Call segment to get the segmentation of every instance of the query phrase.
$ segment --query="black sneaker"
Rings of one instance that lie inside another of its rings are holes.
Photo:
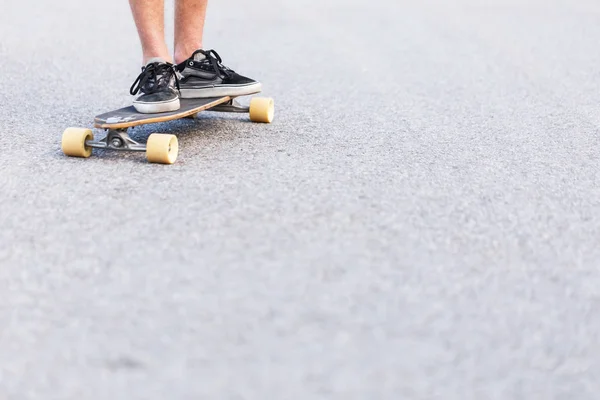
[[[133,102],[133,105],[138,112],[143,113],[158,113],[174,111],[180,109],[179,92],[179,79],[178,72],[173,64],[168,63],[163,60],[158,58],[154,58],[149,61],[135,81],[130,89],[131,96],[141,93]]]
[[[222,60],[216,51],[212,50],[207,51],[203,50],[196,50],[189,59],[179,64],[177,67],[182,76],[180,83],[180,88],[181,98],[199,98],[229,96],[237,96],[253,94],[261,91],[261,83],[249,78],[240,75],[236,73],[222,64]]]

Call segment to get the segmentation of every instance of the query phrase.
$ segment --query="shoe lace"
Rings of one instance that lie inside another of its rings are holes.
[[[197,53],[202,53],[206,58],[201,62],[209,63],[212,67],[216,75],[218,75],[221,73],[229,78],[234,71],[227,67],[222,64],[222,60],[220,56],[216,51],[212,49],[207,51],[199,49],[195,51],[192,56],[192,59]]]
[[[153,93],[169,86],[172,77],[174,77],[177,90],[180,90],[179,79],[175,66],[169,63],[160,63],[152,63],[142,68],[142,71],[130,88],[130,94],[135,95],[141,91],[146,94]]]

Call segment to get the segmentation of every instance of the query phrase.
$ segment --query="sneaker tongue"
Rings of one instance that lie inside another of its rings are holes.
[[[199,52],[194,55],[193,60],[198,62],[202,61],[206,59],[206,57],[203,53]]]

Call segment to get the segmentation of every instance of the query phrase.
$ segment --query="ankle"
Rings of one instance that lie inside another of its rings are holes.
[[[202,47],[201,43],[197,46],[176,47],[174,54],[174,59],[176,64],[179,64],[190,58],[195,51],[202,48]]]
[[[150,60],[155,58],[159,58],[169,63],[173,63],[173,59],[171,57],[168,53],[168,52],[154,52],[150,53],[144,53],[143,56],[143,65],[146,65]]]

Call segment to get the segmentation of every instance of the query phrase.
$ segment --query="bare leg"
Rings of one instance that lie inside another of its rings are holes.
[[[131,8],[142,46],[144,64],[152,58],[159,57],[168,62],[173,62],[165,41],[164,28],[164,0],[129,0]]]
[[[189,58],[194,51],[202,48],[203,42],[202,43],[205,19],[208,0],[176,0],[175,17],[175,62],[180,63]]]

